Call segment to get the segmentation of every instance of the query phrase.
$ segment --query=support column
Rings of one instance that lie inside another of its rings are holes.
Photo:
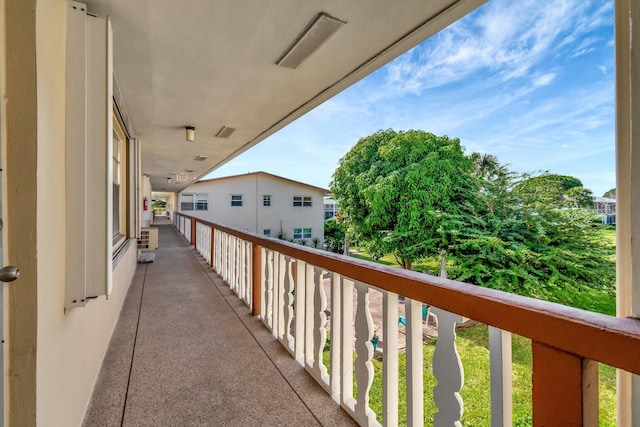
[[[18,282],[4,285],[4,317],[8,324],[5,328],[5,362],[4,371],[6,375],[4,425],[36,426],[37,327],[38,307],[37,301],[39,260],[38,247],[39,229],[37,220],[38,182],[36,174],[38,159],[38,145],[52,140],[39,141],[37,68],[36,63],[36,0],[6,0],[1,3],[4,10],[0,13],[3,26],[0,73],[2,97],[2,149],[3,187],[2,192],[4,231],[6,237],[3,257],[5,265],[14,265],[20,268],[21,276]]]
[[[197,236],[196,229],[196,220],[195,218],[191,218],[191,243],[194,247],[195,249],[196,245],[196,234]]]
[[[640,31],[633,32],[631,28],[640,26],[640,6],[637,2],[628,0],[615,0],[615,45],[616,67],[616,170],[617,174],[616,197],[617,201],[616,214],[617,244],[617,317],[640,316],[640,217],[632,214],[640,209],[640,150],[637,146],[634,151],[634,140],[640,145],[640,66]],[[618,370],[618,425],[640,425],[640,378]]]

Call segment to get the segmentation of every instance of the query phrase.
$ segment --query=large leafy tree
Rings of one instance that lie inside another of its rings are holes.
[[[503,168],[502,172],[488,177],[476,172],[480,203],[475,204],[475,214],[467,216],[467,226],[459,236],[457,244],[450,248],[451,269],[450,277],[471,283],[572,305],[579,304],[573,300],[577,291],[591,288],[613,292],[615,281],[614,249],[597,230],[602,226],[594,218],[594,212],[584,208],[586,202],[580,202],[581,198],[590,198],[590,192],[584,189],[579,181],[572,177],[544,174],[533,176],[529,174],[515,174]],[[567,188],[562,184],[571,183]]]
[[[476,190],[473,179],[473,161],[463,153],[459,140],[415,130],[400,132],[392,130],[382,130],[360,140],[341,160],[338,168],[333,175],[331,190],[341,208],[343,220],[351,237],[358,240],[374,257],[392,253],[404,269],[409,269],[416,260],[429,256],[434,256],[456,242],[456,237],[464,226],[465,210],[475,197]]]

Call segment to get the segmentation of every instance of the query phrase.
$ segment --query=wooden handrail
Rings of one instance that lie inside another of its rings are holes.
[[[618,318],[543,301],[456,281],[405,270],[311,248],[267,237],[199,219],[195,220],[199,222],[268,249],[273,250],[346,277],[434,306],[531,339],[536,342],[640,375],[640,319]],[[187,215],[175,213],[190,218],[194,218]]]

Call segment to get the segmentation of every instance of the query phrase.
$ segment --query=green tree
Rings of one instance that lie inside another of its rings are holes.
[[[327,250],[336,253],[343,253],[344,249],[344,243],[346,234],[343,225],[334,218],[325,220],[324,225],[324,237],[325,245]]]
[[[593,211],[583,208],[580,199],[590,192],[578,185],[562,189],[562,181],[554,178],[546,179],[548,175],[533,176],[526,174],[505,173],[491,180],[480,178],[482,190],[479,194],[480,203],[474,205],[476,211],[467,217],[467,225],[459,236],[458,243],[449,249],[451,265],[449,276],[466,282],[567,304],[574,305],[573,299],[581,291],[591,288],[613,292],[615,280],[614,248],[606,242],[599,230],[602,226],[595,220]],[[577,195],[571,203],[560,194]]]
[[[475,198],[476,189],[473,177],[473,164],[470,158],[464,155],[459,140],[415,130],[400,132],[392,130],[382,130],[360,140],[341,160],[331,182],[331,190],[340,207],[349,236],[359,241],[374,257],[392,253],[403,268],[409,269],[416,260],[429,256],[437,256],[441,249],[445,249],[456,241],[456,236],[463,227],[466,205]]]
[[[615,199],[616,197],[616,188],[612,188],[603,194],[603,197],[606,197]]]

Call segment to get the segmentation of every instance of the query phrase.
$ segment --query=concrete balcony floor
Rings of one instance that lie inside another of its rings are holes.
[[[154,263],[139,264],[110,343],[84,422],[85,426],[310,426],[316,425],[333,426],[356,425],[353,421],[292,358],[261,323],[175,230],[173,225],[159,225],[159,246]]]

